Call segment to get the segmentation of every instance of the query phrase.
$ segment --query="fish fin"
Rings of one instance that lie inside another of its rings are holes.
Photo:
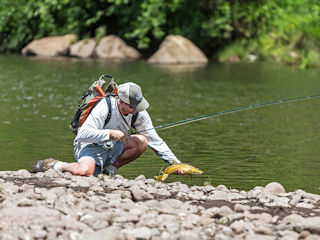
[[[154,176],[154,178],[158,181],[160,181],[162,177],[162,175],[158,176]]]
[[[168,175],[169,174],[163,174],[161,178],[161,181],[165,181],[167,179]]]

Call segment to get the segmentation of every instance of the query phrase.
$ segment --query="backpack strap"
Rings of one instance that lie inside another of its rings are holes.
[[[105,122],[104,126],[106,126],[110,120],[112,115],[111,102],[110,97],[109,96],[105,97],[105,98],[107,102],[109,111],[106,119]]]
[[[138,116],[138,112],[136,112],[133,116],[131,122],[131,127],[134,128],[134,125],[136,120]]]

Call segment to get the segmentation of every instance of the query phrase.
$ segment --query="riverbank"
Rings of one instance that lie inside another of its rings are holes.
[[[126,179],[119,175],[111,177],[103,175],[97,177],[86,177],[74,176],[68,173],[58,173],[53,170],[42,173],[33,174],[25,170],[0,172],[0,239],[7,239],[181,239],[314,239],[320,239],[320,195],[307,193],[302,190],[287,193],[279,183],[270,183],[264,187],[257,187],[247,192],[234,189],[227,189],[224,185],[215,186],[188,186],[178,182],[166,184],[147,179],[142,175],[133,180]]]

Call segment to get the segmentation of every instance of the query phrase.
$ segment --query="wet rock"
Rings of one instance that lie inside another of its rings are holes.
[[[98,58],[101,58],[111,60],[131,60],[138,59],[140,56],[139,52],[133,48],[127,45],[123,40],[118,37],[114,35],[109,35],[104,37],[103,37],[98,44],[95,50],[95,53]]]
[[[200,49],[189,40],[181,36],[175,35],[168,35],[161,44],[157,52],[148,59],[148,63],[165,64],[190,64],[194,63],[201,64],[206,64],[208,61],[207,57],[203,53]]]
[[[50,37],[43,38],[36,40],[35,40],[30,43],[25,47],[22,50],[22,54],[25,55],[34,55],[43,57],[47,57],[64,56],[68,54],[69,48],[74,40],[77,38],[74,34],[67,34],[69,35]]]
[[[92,56],[94,52],[96,44],[96,43],[95,39],[84,39],[86,40],[81,40],[71,45],[70,50],[70,56],[72,56],[82,58],[88,58]]]

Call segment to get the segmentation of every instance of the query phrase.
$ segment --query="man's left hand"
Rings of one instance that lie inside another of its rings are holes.
[[[180,169],[178,169],[174,172],[178,175],[184,175],[184,172]]]

